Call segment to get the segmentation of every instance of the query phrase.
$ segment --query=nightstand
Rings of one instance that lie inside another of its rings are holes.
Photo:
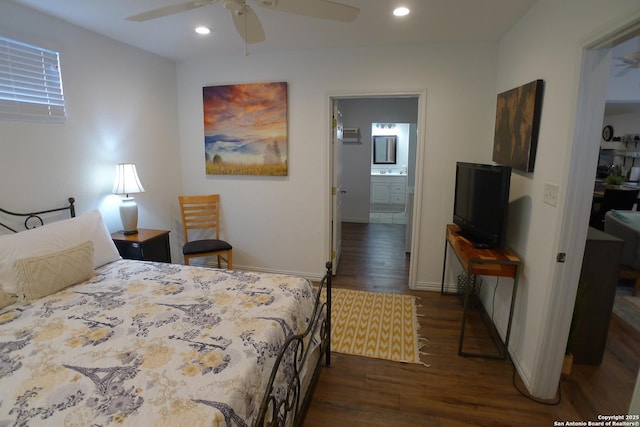
[[[163,230],[143,229],[139,228],[137,234],[126,235],[121,232],[112,233],[111,236],[122,258],[150,261],[166,262],[171,263],[169,239],[169,230]]]

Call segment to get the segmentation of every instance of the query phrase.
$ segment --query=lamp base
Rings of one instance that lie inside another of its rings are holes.
[[[123,234],[127,235],[134,234],[138,233],[137,227],[138,217],[138,208],[133,197],[126,197],[122,199],[122,203],[120,206],[120,214],[122,223],[124,229]]]
[[[132,230],[128,231],[122,230],[120,232],[125,235],[131,235],[138,234],[138,230]]]

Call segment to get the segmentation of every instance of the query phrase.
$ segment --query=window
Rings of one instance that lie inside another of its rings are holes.
[[[0,37],[0,120],[10,120],[52,122],[59,123],[65,121],[66,117],[58,52],[48,50]]]

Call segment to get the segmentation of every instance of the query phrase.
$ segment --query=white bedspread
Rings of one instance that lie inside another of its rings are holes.
[[[304,332],[312,315],[315,293],[309,281],[291,276],[220,270],[169,264],[122,260],[104,266],[88,281],[27,304],[15,304],[0,311],[0,426],[89,426],[94,425],[171,426],[246,426],[254,423],[275,357],[287,334]]]

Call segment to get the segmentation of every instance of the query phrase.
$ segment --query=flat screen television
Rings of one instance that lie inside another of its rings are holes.
[[[484,248],[504,248],[507,221],[511,172],[511,167],[505,166],[461,162],[457,162],[455,188],[453,222],[460,227],[462,235],[471,241],[475,247]]]

